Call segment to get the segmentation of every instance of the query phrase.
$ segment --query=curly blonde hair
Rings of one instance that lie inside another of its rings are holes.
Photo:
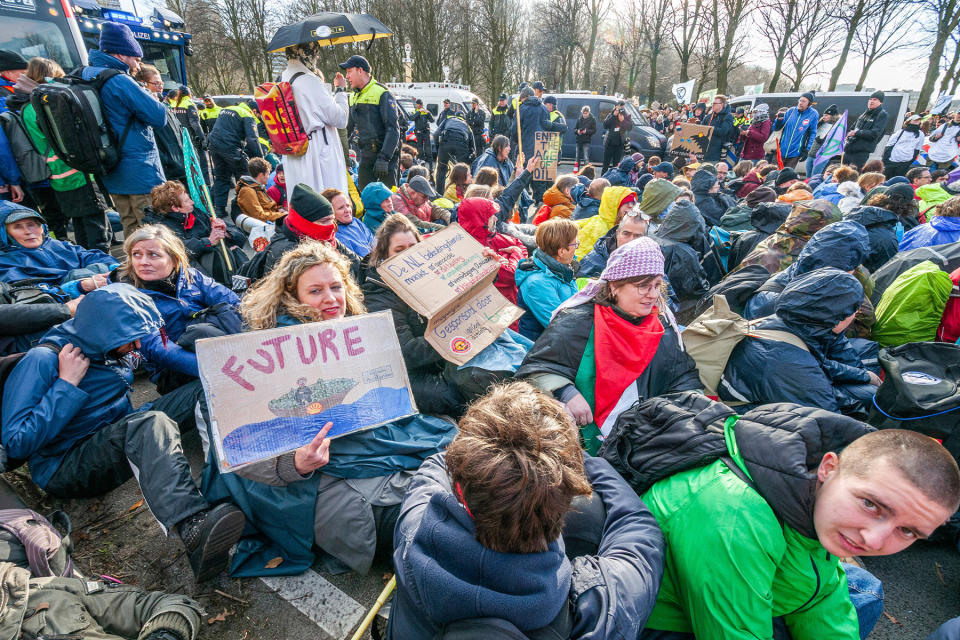
[[[362,293],[351,275],[349,261],[332,247],[317,241],[303,240],[293,249],[284,254],[267,275],[250,289],[242,300],[240,310],[245,323],[252,330],[259,330],[276,328],[278,315],[286,314],[302,322],[315,322],[322,320],[321,311],[300,302],[296,296],[298,281],[305,271],[317,265],[330,264],[339,272],[345,289],[346,316],[366,313]]]

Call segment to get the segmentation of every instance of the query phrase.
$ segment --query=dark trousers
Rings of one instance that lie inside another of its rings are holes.
[[[449,170],[448,164],[455,164],[459,162],[469,162],[470,158],[470,152],[466,144],[452,144],[443,142],[438,147],[435,187],[442,194],[446,186],[446,177]]]
[[[213,160],[213,189],[212,198],[215,211],[218,216],[226,217],[226,208],[229,198],[229,192],[235,185],[236,180],[248,173],[247,158],[244,154],[235,151],[232,155],[213,151],[211,155]]]
[[[539,208],[543,200],[544,193],[549,189],[552,184],[551,181],[532,180],[530,184],[533,195],[534,206]]]
[[[94,184],[88,183],[76,189],[65,191],[54,191],[59,207],[72,219],[75,240],[76,244],[88,249],[94,249],[109,253],[110,239],[112,232],[108,234],[106,224],[106,202],[99,190]]]
[[[475,153],[474,157],[478,157],[482,154],[486,147],[482,131],[481,133],[473,132],[474,139]]]
[[[376,174],[374,169],[377,158],[376,154],[365,156],[361,155],[359,159],[358,176],[358,190],[362,191],[367,184],[380,180],[388,187],[395,187],[398,181],[399,171],[399,152],[388,162],[388,174],[387,178],[382,180]]]
[[[64,458],[59,468],[44,489],[52,495],[63,498],[85,498],[101,495],[121,485],[135,475],[150,510],[167,531],[184,519],[207,508],[208,504],[193,481],[189,464],[183,452],[180,437],[180,429],[196,425],[193,408],[200,402],[201,410],[206,411],[201,384],[198,380],[163,396],[153,403],[150,410],[131,414],[101,428],[73,448]]]
[[[884,168],[884,176],[888,179],[898,176],[905,176],[906,172],[911,168],[912,161],[908,161],[904,162],[886,162]]]
[[[579,168],[580,168],[590,162],[590,142],[576,142],[576,162]]]
[[[609,168],[618,166],[624,154],[624,149],[622,144],[618,144],[614,145],[605,145],[603,163],[600,175],[602,176]]]
[[[48,186],[36,186],[30,185],[25,187],[26,196],[22,204],[40,212],[43,216],[48,228],[58,240],[67,241],[67,230],[68,220],[59,206],[54,190]]]
[[[783,158],[783,163],[784,167],[796,168],[800,160],[799,156],[788,158]]]
[[[429,130],[425,132],[417,132],[417,146],[419,159],[429,167],[433,167],[433,157]]]
[[[856,166],[859,170],[867,161],[871,152],[848,152],[843,155],[844,164]]]

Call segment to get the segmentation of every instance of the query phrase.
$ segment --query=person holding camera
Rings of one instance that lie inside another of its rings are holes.
[[[617,166],[624,155],[625,146],[629,141],[629,133],[632,129],[633,125],[631,116],[626,112],[625,103],[621,100],[604,120],[605,137],[604,142],[604,157],[601,172],[601,176],[612,166]]]

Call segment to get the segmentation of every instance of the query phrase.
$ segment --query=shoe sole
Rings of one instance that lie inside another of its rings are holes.
[[[245,526],[245,517],[242,511],[236,510],[229,513],[216,522],[207,537],[201,553],[196,573],[196,579],[197,583],[207,581],[216,577],[227,568],[229,550],[239,541]]]

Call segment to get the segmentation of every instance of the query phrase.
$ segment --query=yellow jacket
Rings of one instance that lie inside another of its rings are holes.
[[[634,191],[628,187],[618,186],[610,186],[603,190],[598,214],[589,218],[575,221],[581,227],[578,236],[579,246],[576,252],[576,259],[581,260],[593,250],[596,241],[617,224],[617,211],[622,200]]]

